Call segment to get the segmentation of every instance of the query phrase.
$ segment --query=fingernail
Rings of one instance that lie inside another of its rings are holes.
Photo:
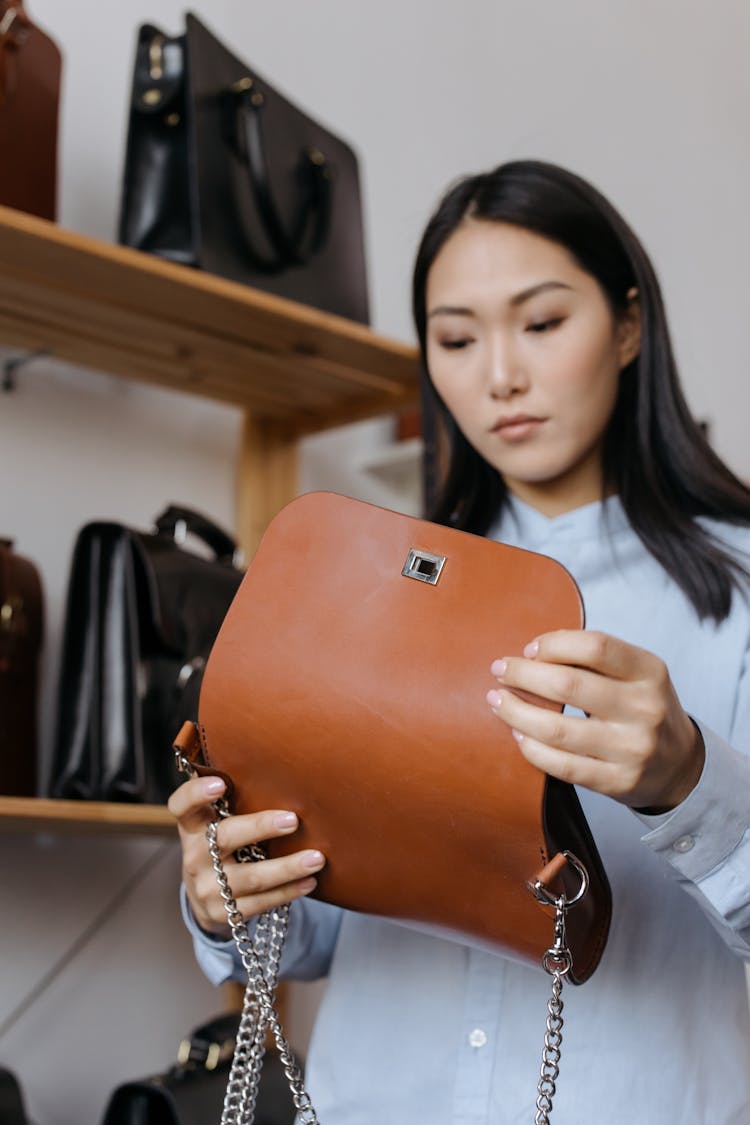
[[[312,870],[320,869],[324,863],[324,857],[322,853],[318,851],[308,851],[302,855],[302,865]]]
[[[505,676],[507,669],[507,662],[505,659],[501,659],[494,662],[491,668],[491,673],[498,678],[502,678]]]
[[[217,795],[223,793],[226,787],[224,781],[220,778],[212,777],[204,780],[204,791],[209,795]]]
[[[526,645],[523,651],[524,656],[530,659],[534,659],[537,655],[539,650],[539,645],[537,641],[533,641]]]
[[[495,690],[491,690],[487,692],[486,698],[491,708],[495,709],[500,707],[502,702],[502,692]]]
[[[317,884],[317,879],[311,877],[311,878],[306,879],[299,884],[300,893],[304,895],[308,894],[316,888]]]
[[[298,821],[296,814],[289,812],[281,812],[274,819],[274,823],[275,827],[281,830],[295,828],[297,827]]]
[[[524,735],[519,731],[514,728],[511,728],[512,735],[517,742],[520,743],[524,740]]]

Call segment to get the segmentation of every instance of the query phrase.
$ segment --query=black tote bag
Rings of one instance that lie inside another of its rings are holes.
[[[358,159],[350,146],[285,98],[253,68],[239,59],[192,14],[186,15],[186,33],[171,38],[149,23],[140,27],[137,41],[118,239],[124,244],[226,277],[367,324],[369,319]]]

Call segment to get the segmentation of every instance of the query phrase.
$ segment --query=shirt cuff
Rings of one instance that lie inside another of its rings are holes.
[[[735,750],[702,723],[695,721],[703,737],[705,748],[705,765],[698,784],[681,804],[669,812],[653,816],[642,813],[634,813],[648,831],[641,840],[671,864],[683,878],[697,882],[716,868],[738,847],[750,825],[750,805],[746,796],[750,790],[750,758]]]
[[[180,902],[183,920],[192,939],[195,956],[201,969],[212,984],[221,985],[237,976],[237,955],[234,940],[211,935],[200,928],[191,910],[184,885],[180,886]]]

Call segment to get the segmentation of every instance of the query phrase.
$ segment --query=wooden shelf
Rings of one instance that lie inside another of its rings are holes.
[[[143,253],[67,231],[50,222],[0,206],[0,342],[21,350],[46,352],[78,365],[234,404],[292,438],[342,424],[401,410],[417,401],[418,363],[415,347],[384,339],[362,325],[187,267],[176,265]]]
[[[176,835],[176,823],[165,807],[156,805],[145,805],[0,796],[0,830],[11,830],[67,832],[92,832],[133,835],[140,834],[165,836]]]
[[[418,400],[419,366],[416,348],[383,338],[359,324],[196,270],[166,262],[146,254],[67,231],[50,222],[0,206],[0,344],[21,352],[42,352],[75,365],[236,405],[246,413],[238,466],[236,534],[249,559],[271,517],[295,494],[298,438],[339,425],[404,410]],[[0,829],[171,834],[176,827],[165,807],[0,797]]]

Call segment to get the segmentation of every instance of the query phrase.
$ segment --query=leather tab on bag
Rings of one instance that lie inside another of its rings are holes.
[[[561,877],[568,864],[566,856],[561,852],[551,859],[542,870],[534,875],[530,881],[532,883],[539,883],[553,895],[563,894],[565,889]]]
[[[184,722],[173,743],[173,749],[178,758],[184,760],[195,774],[201,777],[208,776],[215,776],[220,778],[224,781],[226,788],[224,800],[231,801],[234,785],[229,775],[212,767],[206,760],[199,727],[197,723],[190,721]]]
[[[202,749],[198,725],[191,721],[184,721],[173,743],[173,749],[182,756],[193,768],[202,763]]]

